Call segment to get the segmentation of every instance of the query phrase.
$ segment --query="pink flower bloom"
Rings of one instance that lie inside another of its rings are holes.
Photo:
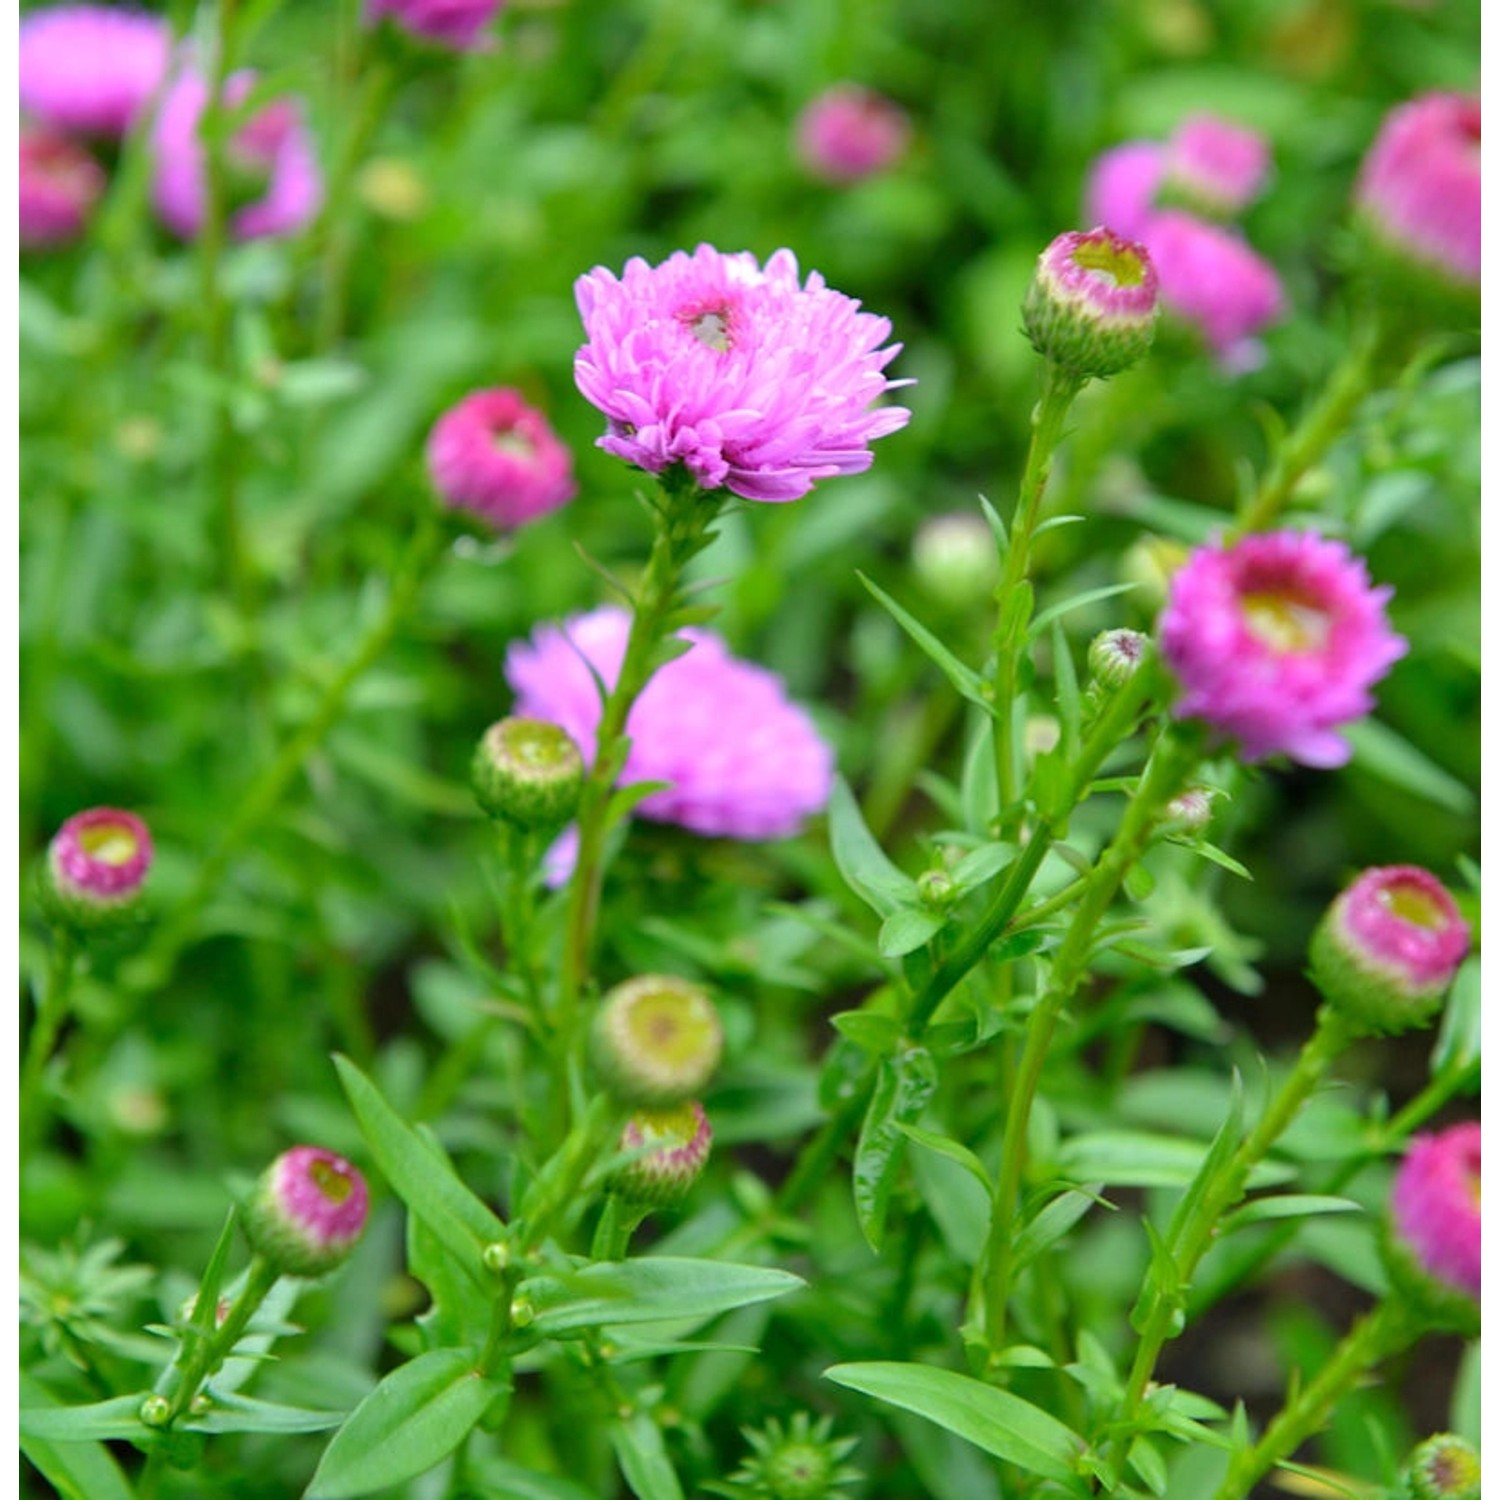
[[[1023,325],[1034,347],[1049,360],[1083,378],[1106,378],[1136,363],[1149,350],[1157,320],[1157,276],[1146,249],[1103,227],[1089,232],[1068,232],[1055,238],[1039,258],[1037,269],[1023,305]]]
[[[491,21],[504,7],[505,0],[366,0],[366,23],[373,24],[387,16],[409,34],[455,50],[481,50],[490,45],[484,33]]]
[[[427,442],[427,463],[435,487],[446,505],[472,512],[498,529],[511,529],[559,508],[576,494],[570,450],[558,440],[544,416],[512,388],[493,388],[473,392],[439,417]]]
[[[1434,1278],[1478,1300],[1481,1286],[1481,1126],[1475,1121],[1414,1138],[1397,1173],[1391,1195],[1392,1226],[1423,1269]]]
[[[686,630],[693,647],[658,670],[635,703],[626,726],[632,742],[620,783],[667,782],[667,788],[648,795],[637,807],[642,816],[680,825],[702,835],[754,840],[786,837],[826,804],[831,788],[834,756],[806,713],[787,699],[782,681],[768,669],[733,658],[720,638],[704,630]],[[514,714],[550,720],[565,729],[592,763],[601,708],[591,666],[610,687],[617,680],[630,628],[630,614],[610,605],[555,626],[538,627],[530,641],[513,643],[506,656],[506,676],[517,695]]]
[[[1129,141],[1102,153],[1094,162],[1085,191],[1085,222],[1106,226],[1129,239],[1143,238],[1155,207],[1156,197],[1165,169],[1165,149],[1158,143],[1146,141]]]
[[[1416,994],[1442,993],[1450,984],[1469,947],[1469,930],[1447,889],[1428,871],[1411,865],[1368,869],[1336,899],[1331,914],[1335,930],[1348,950],[1358,954],[1362,962]]]
[[[620,279],[603,266],[578,279],[574,289],[588,340],[575,356],[575,378],[582,394],[609,419],[599,447],[655,475],[680,461],[705,490],[724,486],[748,500],[785,501],[800,498],[822,477],[863,472],[872,464],[868,443],[905,425],[911,414],[904,408],[871,405],[896,384],[882,374],[901,346],[880,347],[892,331],[888,320],[860,311],[858,302],[828,288],[816,272],[801,285],[796,259],[788,249],[775,252],[763,269],[749,253],[724,254],[704,244],[691,255],[678,251],[657,267],[633,257]]]
[[[124,136],[165,76],[170,52],[170,29],[163,19],[148,14],[96,5],[59,5],[33,12],[21,19],[18,38],[19,103],[24,112],[39,121],[65,129],[111,137]]]
[[[49,845],[48,856],[51,875],[59,892],[96,905],[116,905],[133,900],[142,888],[152,861],[153,845],[145,822],[133,813],[100,806],[77,814],[65,821]]]
[[[1361,168],[1354,195],[1356,206],[1378,236],[1393,249],[1460,282],[1477,287],[1481,269],[1480,100],[1453,93],[1431,93],[1396,108],[1386,118]]]
[[[1346,763],[1351,752],[1337,728],[1367,713],[1373,705],[1370,688],[1406,650],[1406,642],[1390,630],[1384,609],[1392,590],[1371,587],[1364,565],[1343,544],[1305,532],[1284,531],[1247,537],[1230,547],[1206,546],[1195,550],[1174,576],[1158,630],[1163,655],[1183,689],[1173,712],[1205,720],[1220,737],[1238,742],[1242,758],[1254,762],[1281,753],[1310,766],[1331,767]]]
[[[1271,165],[1268,141],[1258,133],[1209,114],[1192,116],[1181,124],[1166,145],[1163,186],[1177,190],[1197,207],[1218,217],[1240,213],[1259,195]]]
[[[805,107],[796,123],[795,136],[799,156],[812,174],[834,183],[853,182],[877,173],[892,165],[905,151],[910,135],[907,117],[899,107],[876,92],[854,84],[839,84],[825,91]]]
[[[310,139],[297,101],[281,98],[264,106],[234,132],[224,151],[226,166],[248,186],[249,200],[229,214],[229,230],[234,237],[242,240],[290,234],[310,221],[322,203],[322,179]],[[174,82],[160,110],[155,133],[156,163],[153,190],[155,205],[166,225],[183,238],[198,234],[205,212],[205,159],[198,133],[200,119],[208,100],[209,83],[199,74],[189,72]],[[255,84],[254,74],[240,71],[228,80],[225,91],[228,108],[240,103]]]
[[[320,1276],[344,1260],[365,1229],[369,1211],[369,1193],[364,1178],[348,1161],[328,1150],[302,1144],[278,1156],[262,1176],[246,1208],[246,1232],[257,1250],[285,1275]]]
[[[19,135],[19,235],[21,246],[41,248],[66,244],[77,238],[105,187],[105,174],[97,162],[82,148],[64,136],[44,128],[22,125]]]
[[[1179,210],[1166,210],[1152,216],[1142,236],[1157,270],[1164,307],[1197,329],[1221,361],[1230,369],[1250,368],[1259,361],[1259,347],[1253,336],[1281,313],[1284,300],[1276,271],[1236,233]]]

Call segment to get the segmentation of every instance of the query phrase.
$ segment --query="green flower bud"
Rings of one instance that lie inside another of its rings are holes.
[[[319,1277],[345,1260],[365,1228],[369,1210],[368,1190],[360,1172],[335,1153],[311,1146],[297,1146],[279,1156],[262,1175],[245,1206],[244,1227],[251,1244],[281,1275]]]
[[[1406,1494],[1410,1500],[1481,1500],[1480,1454],[1472,1445],[1456,1434],[1436,1434],[1417,1447],[1412,1453],[1405,1478]]]
[[[702,1171],[710,1153],[712,1134],[703,1106],[695,1099],[663,1109],[638,1110],[627,1122],[619,1141],[621,1151],[641,1152],[609,1177],[608,1188],[626,1204],[638,1208],[672,1207],[682,1201]]]
[[[699,986],[675,976],[641,975],[617,986],[604,997],[592,1031],[592,1056],[607,1090],[616,1101],[629,1107],[661,1107],[679,1103],[700,1093],[719,1064],[723,1043],[722,1025],[711,1001]]]
[[[858,1441],[852,1438],[831,1439],[832,1420],[825,1416],[814,1422],[806,1411],[798,1411],[787,1428],[773,1417],[763,1430],[744,1429],[744,1435],[753,1452],[732,1479],[760,1500],[825,1500],[838,1489],[861,1478],[859,1471],[843,1463]]]
[[[1103,631],[1091,642],[1088,652],[1088,664],[1094,682],[1111,691],[1119,689],[1127,683],[1139,668],[1147,650],[1149,639],[1139,631],[1122,628]]]
[[[568,822],[576,810],[584,778],[584,765],[578,746],[560,726],[543,720],[509,717],[489,727],[478,744],[471,769],[471,781],[477,801],[489,815],[523,829],[550,831]]]

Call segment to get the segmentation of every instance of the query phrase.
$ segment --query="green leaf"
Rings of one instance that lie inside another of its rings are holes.
[[[600,1262],[563,1276],[543,1275],[523,1281],[517,1294],[531,1303],[536,1312],[532,1326],[542,1334],[557,1335],[586,1328],[675,1320],[700,1321],[741,1306],[785,1295],[804,1286],[802,1279],[783,1270],[689,1258],[648,1256],[621,1263]]]
[[[829,831],[831,851],[839,871],[850,888],[883,917],[888,917],[901,906],[918,904],[917,886],[891,862],[869,831],[848,784],[840,777],[835,779],[829,803]]]
[[[434,1467],[460,1444],[504,1387],[482,1376],[476,1368],[477,1353],[472,1349],[431,1350],[392,1371],[356,1408],[325,1451],[307,1494],[309,1500],[341,1500],[392,1488]]]
[[[25,1433],[24,1426],[19,1444],[25,1457],[54,1488],[62,1500],[132,1500],[132,1490],[119,1466],[107,1448],[95,1440],[69,1440],[60,1442]],[[20,1396],[23,1412],[66,1408],[35,1378],[22,1371],[20,1378]]]
[[[1064,1175],[1079,1181],[1098,1181],[1118,1186],[1149,1187],[1185,1187],[1191,1183],[1205,1156],[1202,1142],[1143,1132],[1120,1131],[1083,1134],[1069,1139],[1058,1151],[1056,1164]],[[1277,1163],[1260,1163],[1251,1177],[1251,1185],[1267,1185],[1294,1177],[1294,1171]]]
[[[1052,622],[1079,608],[1134,590],[1138,585],[1129,582],[1090,589],[1061,601],[1038,613],[1031,623],[1027,637],[1029,641],[1036,641]]]
[[[1085,1448],[1081,1438],[1053,1416],[1017,1396],[955,1372],[924,1365],[895,1362],[839,1364],[823,1372],[826,1379],[919,1415],[995,1456],[1041,1478],[1067,1482]]]
[[[504,1237],[506,1228],[497,1216],[460,1181],[446,1159],[395,1113],[374,1084],[346,1057],[334,1058],[344,1089],[376,1164],[410,1211],[420,1217],[466,1274],[485,1292],[494,1285],[479,1259],[485,1246]]]
[[[178,1424],[183,1430],[207,1433],[255,1432],[266,1433],[303,1433],[323,1431],[339,1426],[345,1419],[347,1413],[298,1407],[235,1395],[222,1395],[210,1385],[207,1391],[213,1406],[202,1416],[182,1421]]]
[[[648,1413],[636,1410],[628,1419],[610,1425],[609,1436],[627,1483],[639,1500],[683,1500],[683,1491],[674,1469],[666,1453],[659,1428]]]
[[[1129,1465],[1155,1495],[1163,1495],[1167,1487],[1167,1468],[1159,1452],[1144,1435],[1138,1435],[1131,1445],[1128,1456]]]
[[[1263,1197],[1253,1200],[1227,1216],[1220,1224],[1220,1238],[1244,1228],[1267,1221],[1337,1213],[1363,1212],[1362,1205],[1352,1200],[1334,1196],[1306,1194],[1283,1194]]]
[[[949,1138],[905,1122],[897,1122],[897,1128],[906,1136],[918,1144],[945,1157],[966,1169],[988,1193],[993,1193],[993,1185],[983,1163],[972,1150],[958,1142]]]
[[[995,706],[980,675],[964,664],[931,632],[881,589],[865,573],[856,572],[865,587],[944,674],[957,692],[991,716],[995,714]]]
[[[894,1016],[862,1009],[838,1013],[830,1018],[830,1023],[840,1034],[859,1047],[875,1056],[885,1056],[896,1048],[903,1034],[901,1022]]]
[[[1431,1070],[1434,1076],[1450,1071],[1457,1072],[1477,1065],[1481,1055],[1481,1007],[1480,964],[1478,958],[1471,955],[1458,970],[1444,1011],[1432,1057]]]
[[[1051,638],[1056,699],[1061,734],[1059,747],[1070,761],[1076,758],[1079,744],[1082,714],[1077,677],[1072,655],[1060,620],[1053,620]]]
[[[73,1442],[143,1437],[147,1431],[139,1417],[140,1408],[150,1393],[142,1391],[89,1404],[74,1406],[56,1405],[22,1408],[19,1413],[19,1426],[22,1437],[35,1437],[50,1442]]]
[[[878,948],[883,957],[894,958],[901,957],[921,947],[948,923],[948,914],[910,906],[901,906],[886,918],[881,927],[877,941]]]
[[[1064,1191],[1042,1207],[1016,1236],[1012,1252],[1013,1267],[1016,1272],[1061,1238],[1098,1203],[1103,1184],[1097,1183],[1081,1188]]]
[[[490,1500],[597,1500],[597,1493],[561,1476],[538,1472],[498,1457],[471,1458],[471,1466],[484,1485],[484,1491]]]
[[[1415,796],[1464,816],[1473,811],[1476,801],[1471,790],[1393,730],[1376,720],[1368,718],[1348,725],[1343,731],[1353,747],[1353,764],[1374,776]]]
[[[899,1126],[917,1120],[937,1087],[936,1068],[930,1052],[923,1048],[909,1048],[882,1061],[871,1100],[862,1123],[853,1169],[853,1196],[859,1223],[869,1245],[878,1253],[883,1241],[886,1216],[896,1174],[904,1154],[905,1138]]]

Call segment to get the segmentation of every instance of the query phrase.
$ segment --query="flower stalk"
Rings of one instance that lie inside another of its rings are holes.
[[[46,981],[29,1038],[22,1069],[19,1108],[21,1156],[25,1157],[40,1137],[45,1123],[42,1084],[47,1063],[55,1050],[57,1039],[68,1013],[69,1001],[77,966],[78,942],[71,930],[59,927],[55,932]]]

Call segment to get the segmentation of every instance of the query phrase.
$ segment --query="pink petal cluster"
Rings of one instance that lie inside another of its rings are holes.
[[[386,16],[411,35],[459,51],[483,50],[487,45],[486,30],[492,20],[504,7],[505,0],[367,0],[365,15],[367,23],[374,24]]]
[[[849,83],[832,86],[809,103],[797,119],[794,136],[799,157],[812,174],[833,183],[849,183],[874,175],[893,165],[906,150],[911,130],[906,114],[888,98],[860,85]]]
[[[49,844],[48,861],[55,888],[66,897],[102,906],[129,902],[139,893],[151,866],[154,848],[145,821],[130,812],[101,806],[81,812],[67,819]]]
[[[298,101],[280,98],[264,106],[234,132],[224,149],[228,168],[259,185],[254,197],[229,215],[229,233],[241,240],[291,234],[311,220],[322,204],[322,177]],[[202,75],[189,71],[170,88],[156,123],[153,198],[162,220],[181,238],[197,235],[205,215],[206,165],[198,125],[209,98],[209,83]],[[253,72],[238,72],[226,82],[225,105],[231,108],[244,99],[256,82]]]
[[[833,754],[805,711],[788,700],[782,680],[765,668],[734,658],[720,638],[705,630],[686,630],[692,648],[657,670],[637,700],[626,723],[631,745],[620,783],[668,782],[638,804],[640,814],[706,835],[756,841],[787,836],[826,805],[832,784]],[[590,667],[612,688],[624,657],[632,617],[622,608],[605,606],[556,626],[540,626],[529,641],[513,643],[506,656],[505,675],[517,695],[514,713],[555,722],[567,731],[591,763],[602,706]]]
[[[1392,591],[1371,586],[1364,564],[1342,544],[1307,532],[1284,531],[1250,536],[1232,545],[1197,548],[1174,575],[1158,631],[1162,651],[1182,690],[1173,711],[1180,717],[1202,718],[1222,739],[1235,741],[1247,762],[1282,753],[1309,766],[1332,767],[1346,763],[1352,751],[1336,730],[1372,709],[1371,687],[1406,650],[1406,642],[1389,628],[1384,607]]]
[[[1478,286],[1481,268],[1480,100],[1458,94],[1432,92],[1394,109],[1386,118],[1362,166],[1354,193],[1356,207],[1375,231],[1390,247],[1464,284]]]
[[[162,18],[141,12],[87,4],[58,5],[29,13],[20,22],[17,51],[19,99],[22,110],[33,119],[63,129],[113,138],[125,135],[165,76],[171,48],[171,30]]]
[[[498,529],[509,530],[559,508],[576,494],[570,450],[559,441],[544,416],[512,388],[488,388],[471,393],[440,417],[429,436],[426,453],[429,471],[435,487],[447,506],[472,512]]]
[[[1481,1126],[1475,1121],[1414,1138],[1398,1170],[1392,1189],[1391,1208],[1393,1227],[1426,1273],[1478,1300],[1481,1286]]]
[[[679,250],[658,266],[631,258],[621,277],[600,266],[578,280],[574,289],[588,340],[574,358],[579,391],[609,419],[599,447],[655,475],[681,462],[703,489],[724,488],[751,500],[786,501],[800,498],[822,477],[863,472],[872,464],[869,443],[906,425],[909,410],[873,404],[895,384],[882,373],[901,346],[881,347],[892,331],[889,320],[860,311],[860,303],[827,287],[816,272],[803,284],[792,252],[777,250],[763,268],[750,253],[724,254],[705,244],[690,255]]]
[[[86,151],[65,136],[22,123],[19,133],[19,237],[22,247],[41,248],[65,245],[78,237],[106,185],[103,169]]]
[[[1335,901],[1330,912],[1332,931],[1344,949],[1365,968],[1417,995],[1445,992],[1469,949],[1470,931],[1447,889],[1428,871],[1411,865],[1366,869]]]
[[[1284,303],[1280,281],[1273,267],[1235,230],[1173,204],[1184,199],[1206,214],[1226,215],[1241,211],[1259,194],[1269,168],[1269,149],[1261,136],[1217,117],[1199,114],[1188,119],[1167,142],[1131,141],[1106,151],[1094,163],[1085,191],[1085,218],[1143,243],[1156,267],[1164,307],[1198,332],[1228,371],[1244,370],[1260,362],[1260,347],[1254,336],[1281,313]]]

